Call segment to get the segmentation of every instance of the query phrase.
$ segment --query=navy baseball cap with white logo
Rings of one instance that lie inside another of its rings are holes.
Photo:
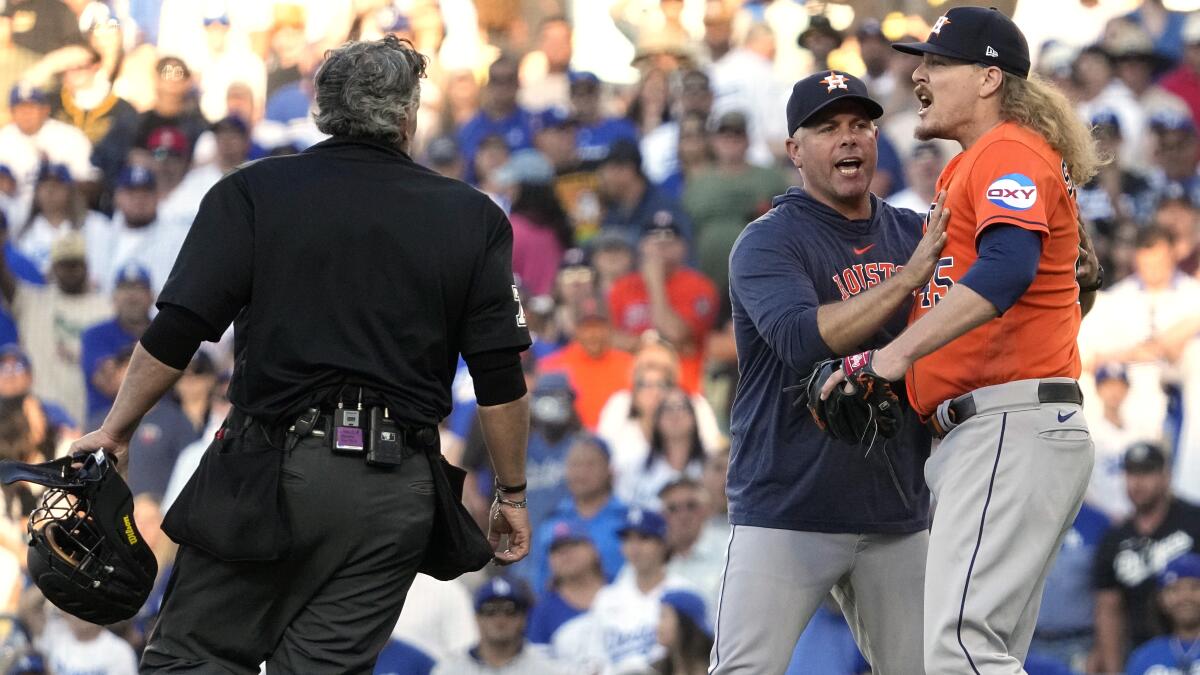
[[[794,134],[799,127],[803,126],[820,111],[837,102],[845,100],[857,100],[865,106],[871,118],[876,119],[882,116],[883,112],[882,106],[870,97],[866,85],[859,79],[845,72],[830,70],[816,73],[795,83],[786,110],[789,136]]]
[[[994,66],[1023,79],[1027,79],[1030,71],[1030,53],[1026,38],[1011,19],[998,10],[979,7],[957,7],[949,10],[935,22],[926,42],[893,44],[893,49],[918,56],[927,53],[989,66]]]

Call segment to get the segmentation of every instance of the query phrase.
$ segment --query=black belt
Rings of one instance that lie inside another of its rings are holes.
[[[332,439],[333,429],[333,412],[321,409],[311,408],[302,413],[291,422],[272,425],[264,424],[233,407],[227,418],[225,427],[229,429],[241,429],[257,424],[262,427],[269,440],[278,447],[286,447],[305,437],[312,436]],[[405,446],[422,450],[440,449],[438,443],[440,439],[436,426],[409,426],[397,425]]]
[[[951,429],[977,414],[976,403],[972,394],[968,393],[951,400],[947,407],[948,420],[939,420],[939,410],[930,418],[928,424],[934,435],[939,438],[944,437]],[[1082,405],[1083,401],[1082,392],[1077,382],[1041,382],[1038,386],[1038,399],[1040,404],[1053,403],[1066,403]]]

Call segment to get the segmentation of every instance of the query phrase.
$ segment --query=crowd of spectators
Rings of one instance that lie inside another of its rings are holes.
[[[738,382],[728,296],[727,256],[740,231],[800,179],[784,154],[784,106],[793,82],[818,69],[841,68],[861,75],[884,106],[873,192],[899,208],[928,209],[938,174],[958,147],[912,139],[918,104],[908,83],[915,59],[890,49],[891,42],[924,38],[937,7],[918,15],[856,12],[849,4],[773,0],[0,0],[0,458],[41,462],[102,421],[205,192],[228,171],[249,160],[292,154],[324,139],[312,123],[312,76],[326,50],[348,39],[405,38],[430,57],[412,159],[488,193],[511,217],[514,267],[533,344],[523,361],[533,402],[527,478],[535,536],[528,560],[451,583],[418,577],[377,673],[704,673],[706,669],[729,529],[724,491],[729,407]],[[1200,12],[1173,12],[1160,0],[1049,3],[1017,0],[1014,17],[1030,36],[1037,73],[1065,90],[1111,160],[1077,195],[1106,272],[1105,287],[1080,334],[1087,416],[1098,453],[1088,497],[1050,575],[1028,672],[1200,673],[1200,547],[1200,415]],[[199,352],[174,391],[151,411],[134,437],[130,475],[139,527],[159,558],[161,577],[153,598],[136,620],[103,629],[50,608],[24,575],[24,518],[38,499],[28,488],[6,486],[0,540],[0,664],[12,673],[131,673],[154,619],[175,550],[158,525],[230,407],[225,395],[233,364],[231,335]],[[470,470],[465,501],[483,523],[492,483],[466,369],[460,368],[441,446],[450,460]],[[828,603],[797,644],[791,672],[838,674],[868,671],[834,603]],[[1044,25],[1070,26],[1069,35],[1049,37]],[[915,2],[876,2],[910,12]]]

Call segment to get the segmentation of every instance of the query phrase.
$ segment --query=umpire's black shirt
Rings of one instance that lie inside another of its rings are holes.
[[[435,425],[451,411],[450,387],[458,355],[527,348],[529,338],[515,293],[511,268],[512,230],[503,212],[488,197],[465,184],[419,166],[400,150],[370,140],[334,137],[295,155],[251,162],[225,176],[207,194],[157,304],[190,309],[218,337],[235,320],[235,369],[230,388],[231,402],[242,411],[265,422],[282,422],[311,405],[330,401],[347,383],[375,390],[406,423]]]

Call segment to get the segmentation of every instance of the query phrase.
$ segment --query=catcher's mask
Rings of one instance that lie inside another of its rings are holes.
[[[31,513],[27,529],[29,537],[28,573],[47,599],[61,609],[83,620],[102,625],[118,622],[134,616],[143,605],[153,586],[157,572],[156,560],[134,523],[132,494],[110,459],[100,449],[94,453],[33,465],[11,461],[0,461],[0,480],[7,484],[17,481],[33,482],[47,487],[37,508]]]

